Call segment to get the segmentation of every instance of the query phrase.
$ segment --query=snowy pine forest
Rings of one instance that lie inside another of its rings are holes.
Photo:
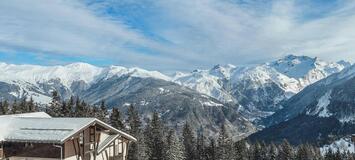
[[[111,125],[116,128],[129,133],[137,138],[138,142],[129,144],[129,160],[355,160],[355,154],[332,147],[321,148],[318,146],[305,143],[295,146],[291,145],[286,139],[279,143],[266,143],[262,141],[250,141],[246,139],[235,141],[228,135],[224,123],[221,127],[217,138],[208,137],[202,133],[203,127],[201,127],[197,130],[193,130],[188,121],[185,122],[182,133],[178,133],[172,128],[165,126],[159,114],[155,112],[150,118],[143,120],[134,106],[128,105],[126,114],[115,107],[108,109],[103,101],[97,106],[91,105],[82,100],[78,97],[72,97],[66,101],[61,99],[57,91],[52,91],[52,101],[47,105],[39,104],[30,99],[24,98],[20,101],[10,102],[6,100],[0,103],[0,115],[15,114],[44,111],[54,117],[95,117]]]

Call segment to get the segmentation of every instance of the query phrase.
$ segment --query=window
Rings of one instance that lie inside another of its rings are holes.
[[[90,137],[89,138],[90,142],[94,142],[95,138],[95,128],[93,127],[91,128],[90,129]]]
[[[80,133],[79,136],[79,144],[83,144],[84,143],[83,140],[83,133]]]

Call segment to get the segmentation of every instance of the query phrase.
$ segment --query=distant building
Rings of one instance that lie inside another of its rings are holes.
[[[38,112],[35,113],[0,116],[0,159],[19,160],[58,160],[62,159],[67,160],[126,160],[129,143],[137,140],[128,134],[116,129],[105,123],[95,118],[53,118],[43,112]]]

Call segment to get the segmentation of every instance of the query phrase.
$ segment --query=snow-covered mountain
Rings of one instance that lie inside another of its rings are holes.
[[[0,99],[10,99],[21,98],[25,96],[29,97],[33,97],[35,101],[42,103],[48,103],[50,99],[50,95],[53,90],[59,91],[63,98],[67,98],[72,95],[77,95],[84,90],[86,90],[92,84],[103,79],[107,79],[116,76],[129,75],[133,77],[140,77],[144,78],[148,77],[166,80],[171,80],[168,76],[156,71],[149,71],[138,68],[127,68],[119,66],[112,66],[103,68],[84,63],[75,63],[63,66],[49,66],[27,65],[19,65],[0,63],[0,74],[1,72],[0,83],[1,93]]]
[[[171,82],[171,78],[157,71],[149,71],[138,68],[127,68],[118,66],[102,67],[98,67],[83,63],[76,63],[62,66],[15,65],[2,63],[0,68],[0,72],[3,76],[0,77],[0,100],[7,99],[13,100],[25,97],[33,97],[34,100],[41,103],[50,103],[52,90],[58,91],[62,98],[66,99],[72,96],[77,96],[89,103],[94,104],[99,104],[102,100],[110,107],[118,107],[124,112],[127,108],[127,104],[134,104],[144,117],[149,117],[154,112],[158,112],[165,121],[167,126],[174,127],[179,131],[185,122],[189,121],[195,130],[203,126],[206,135],[215,136],[218,132],[222,123],[226,124],[226,129],[236,139],[244,138],[257,130],[251,122],[250,122],[237,111],[239,105],[229,105],[196,91]]]
[[[298,143],[303,142],[325,144],[331,142],[335,138],[339,138],[354,133],[355,129],[355,65],[346,68],[342,71],[331,75],[326,78],[312,84],[291,98],[281,103],[283,108],[271,116],[263,119],[264,125],[268,127],[261,131],[250,136],[250,139],[255,139],[269,141],[280,141],[283,139],[287,139],[292,143]]]
[[[217,65],[209,70],[195,70],[190,73],[178,73],[173,77],[173,81],[180,84],[196,90],[201,93],[211,96],[225,103],[238,103],[242,105],[241,110],[251,120],[267,116],[281,108],[277,104],[291,97],[309,85],[330,75],[338,72],[351,65],[350,63],[343,61],[335,63],[323,61],[317,58],[312,58],[305,56],[299,56],[289,55],[276,61],[263,64],[250,66]]]
[[[275,124],[295,117],[300,114],[304,114],[312,116],[325,117],[333,117],[343,123],[348,122],[355,122],[355,101],[353,97],[355,96],[355,64],[354,66],[349,67],[338,73],[332,75],[309,86],[288,100],[280,104],[284,107],[282,109],[266,120],[268,125]]]
[[[78,96],[95,105],[104,99],[110,107],[120,107],[125,110],[124,104],[129,103],[136,105],[141,113],[149,114],[155,111],[159,112],[169,125],[179,124],[187,120],[191,121],[195,127],[206,126],[206,134],[213,135],[217,132],[221,123],[226,123],[228,131],[238,138],[247,136],[256,130],[251,122],[270,115],[284,106],[278,104],[300,91],[306,86],[343,69],[349,64],[345,62],[334,63],[322,61],[316,58],[311,58],[303,56],[295,56],[291,55],[273,62],[252,66],[217,65],[210,70],[196,70],[190,73],[176,73],[172,78],[156,71],[149,71],[139,68],[129,68],[117,66],[99,67],[84,63],[76,63],[60,66],[17,65],[0,63],[0,100],[6,99],[11,100],[32,96],[35,101],[42,103],[49,103],[52,90],[58,91],[64,100],[73,95]]]

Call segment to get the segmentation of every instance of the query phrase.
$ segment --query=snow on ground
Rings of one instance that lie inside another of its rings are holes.
[[[316,107],[314,111],[307,111],[307,114],[310,115],[317,115],[317,113],[319,117],[329,117],[333,114],[329,113],[327,106],[330,104],[330,99],[331,91],[329,91],[319,99]]]
[[[212,102],[214,101],[208,101],[200,103],[203,104],[205,106],[225,106],[223,104]]]
[[[334,152],[337,152],[338,150],[342,153],[346,152],[355,153],[354,148],[354,143],[350,141],[352,140],[349,138],[343,138],[336,141],[329,145],[325,145],[319,149],[324,156],[328,150],[331,149],[333,153]]]
[[[343,123],[346,123],[355,121],[355,115],[349,115],[351,116],[347,116],[345,117],[339,118],[339,121]]]
[[[137,67],[131,68],[127,68],[119,66],[112,66],[105,68],[98,67],[85,63],[73,63],[68,65],[62,66],[50,66],[28,65],[16,65],[12,64],[0,63],[0,73],[3,75],[0,77],[0,81],[8,82],[10,83],[15,80],[16,81],[20,80],[35,84],[38,82],[46,82],[50,80],[57,79],[67,87],[70,88],[71,84],[75,81],[83,81],[88,84],[96,80],[104,78],[109,78],[116,75],[121,76],[127,74],[136,77],[142,77],[144,78],[149,77],[166,80],[170,80],[170,77],[156,71],[148,71]]]
[[[332,116],[332,113],[329,112],[327,107],[330,103],[330,100],[332,91],[331,90],[329,91],[318,100],[318,103],[316,107],[317,107],[314,112],[310,113],[308,111],[308,114],[313,115],[319,114],[317,115],[320,117],[328,117]]]

